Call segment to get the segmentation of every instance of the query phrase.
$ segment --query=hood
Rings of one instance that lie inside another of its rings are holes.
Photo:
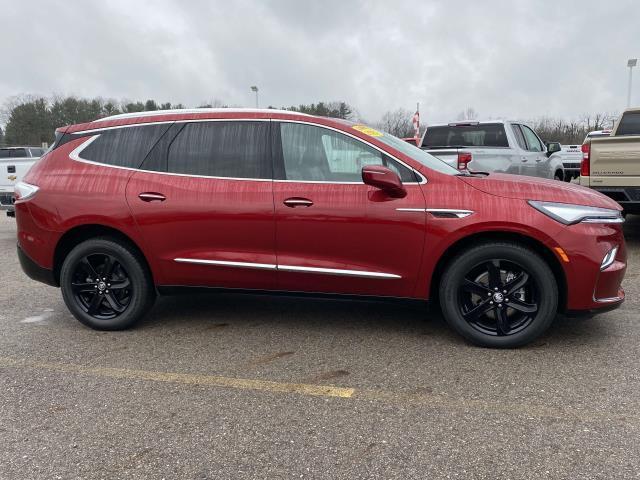
[[[467,184],[479,190],[489,194],[501,197],[526,200],[535,200],[573,204],[620,210],[623,209],[618,203],[606,196],[591,189],[574,184],[558,181],[518,175],[502,174],[492,174],[485,177],[459,177]]]

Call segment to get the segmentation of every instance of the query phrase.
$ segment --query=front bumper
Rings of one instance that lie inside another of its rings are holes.
[[[621,286],[627,268],[627,256],[626,247],[621,224],[596,224],[580,223],[565,227],[556,237],[557,244],[567,253],[569,261],[562,263],[566,278],[566,300],[565,311],[573,313],[582,312],[588,314],[596,313],[617,308],[624,302],[625,294]],[[606,254],[617,246],[618,250],[614,262],[608,267],[601,271],[600,267]]]

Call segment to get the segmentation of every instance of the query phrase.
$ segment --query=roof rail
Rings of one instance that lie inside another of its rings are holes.
[[[285,110],[271,109],[239,108],[196,108],[194,109],[174,109],[166,110],[144,111],[119,114],[94,120],[91,123],[102,121],[121,119],[143,117],[148,117],[171,114],[184,114],[207,113],[237,112],[250,113],[286,113],[294,115],[300,115],[311,116],[307,114],[299,112]]]

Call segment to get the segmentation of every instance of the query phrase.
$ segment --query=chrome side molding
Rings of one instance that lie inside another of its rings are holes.
[[[473,214],[475,212],[470,210],[452,209],[430,208],[397,208],[396,211],[413,212],[423,212],[432,214],[435,218],[464,218]]]
[[[309,267],[290,265],[282,265],[232,261],[212,260],[189,258],[175,258],[174,261],[178,263],[185,263],[218,266],[255,269],[277,270],[291,272],[310,273],[368,278],[395,279],[403,278],[399,275],[383,272],[343,269],[337,269],[317,267]]]

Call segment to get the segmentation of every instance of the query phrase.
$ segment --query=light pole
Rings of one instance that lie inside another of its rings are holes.
[[[259,108],[258,97],[258,92],[259,90],[257,86],[251,86],[251,91],[255,92],[256,98],[256,109]]]
[[[638,59],[637,58],[635,59],[629,59],[627,65],[629,68],[629,77],[628,88],[627,107],[628,109],[631,105],[631,101],[632,81],[632,68],[636,66],[637,64]]]

